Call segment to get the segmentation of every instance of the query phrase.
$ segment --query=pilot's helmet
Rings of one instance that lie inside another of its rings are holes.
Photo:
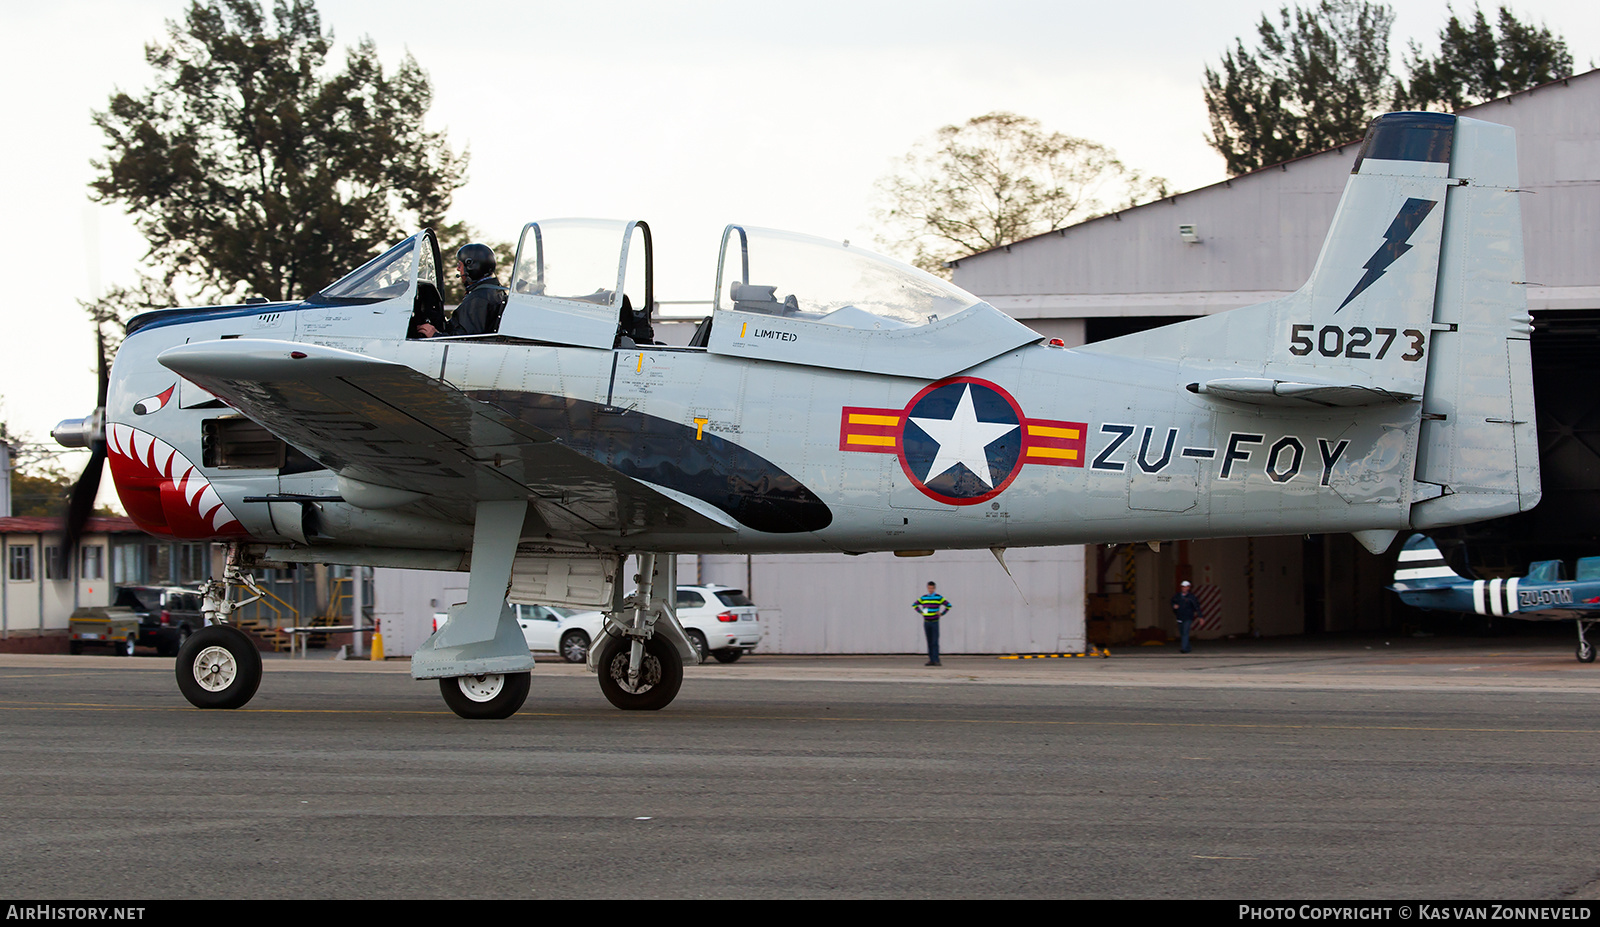
[[[469,282],[475,282],[480,279],[494,274],[496,269],[494,253],[488,246],[480,243],[470,243],[461,247],[456,253],[457,261],[463,265],[465,278]]]

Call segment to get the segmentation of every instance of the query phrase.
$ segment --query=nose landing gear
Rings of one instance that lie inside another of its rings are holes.
[[[262,677],[262,661],[254,641],[229,623],[234,611],[259,599],[263,595],[251,576],[240,568],[241,546],[230,543],[222,579],[209,581],[202,588],[202,606],[207,626],[188,636],[176,654],[175,673],[180,691],[193,706],[205,709],[235,709],[246,705],[257,691]],[[237,601],[232,600],[231,593],[238,588],[248,589],[254,596]]]

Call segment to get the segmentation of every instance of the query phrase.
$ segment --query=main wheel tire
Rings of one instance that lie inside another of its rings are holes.
[[[726,664],[735,662],[743,656],[744,651],[736,648],[725,648],[711,651],[711,654],[718,662]]]
[[[510,717],[523,705],[530,691],[531,674],[527,672],[440,678],[439,683],[444,701],[458,716],[469,719],[483,719],[498,720]]]
[[[191,635],[179,650],[175,663],[175,673],[180,691],[191,704],[201,709],[237,709],[248,703],[257,691],[262,677],[261,657],[253,641],[241,631],[228,626],[208,626]]]
[[[695,665],[703,664],[706,659],[709,648],[706,640],[703,634],[699,630],[689,629],[686,633],[697,654]]]
[[[1595,645],[1587,640],[1583,640],[1578,644],[1576,655],[1579,661],[1585,663],[1591,663],[1595,662],[1597,653]]]
[[[582,663],[586,661],[590,645],[590,641],[586,633],[580,630],[571,630],[562,635],[558,646],[558,650],[563,660],[569,663]]]
[[[615,707],[625,710],[659,710],[672,702],[682,685],[683,675],[682,659],[674,645],[657,634],[645,641],[645,653],[638,686],[634,687],[628,684],[631,641],[607,636],[598,657],[599,680],[603,694]]]

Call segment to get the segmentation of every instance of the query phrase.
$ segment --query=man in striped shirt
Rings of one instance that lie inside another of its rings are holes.
[[[919,598],[913,603],[913,607],[923,618],[929,658],[926,666],[940,666],[939,637],[939,619],[952,608],[952,602],[936,592],[936,584],[930,581],[927,585],[927,593]]]

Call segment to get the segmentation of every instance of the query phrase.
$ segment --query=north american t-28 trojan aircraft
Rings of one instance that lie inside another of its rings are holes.
[[[1575,657],[1586,664],[1596,660],[1596,646],[1587,639],[1587,631],[1600,620],[1600,556],[1578,558],[1573,578],[1566,578],[1562,560],[1537,561],[1529,565],[1526,575],[1519,577],[1483,579],[1464,577],[1450,567],[1434,542],[1423,534],[1410,536],[1401,551],[1390,588],[1408,605],[1421,609],[1529,621],[1575,621],[1578,638]]]
[[[673,614],[677,552],[898,552],[1345,531],[1380,552],[1401,532],[1479,520],[1532,508],[1539,494],[1514,132],[1505,127],[1438,113],[1385,115],[1371,125],[1309,282],[1283,299],[1073,349],[1052,342],[954,285],[846,243],[735,225],[723,234],[712,311],[687,348],[656,345],[644,333],[653,296],[650,230],[644,222],[537,221],[522,229],[497,330],[476,336],[410,338],[414,319],[440,308],[441,258],[430,230],[412,236],[303,302],[164,310],[131,319],[97,414],[56,429],[106,459],[127,514],[152,535],[227,542],[225,573],[205,588],[210,625],[184,643],[175,668],[182,693],[197,707],[239,708],[253,696],[262,672],[255,646],[228,622],[263,562],[358,564],[470,571],[467,600],[411,659],[415,679],[438,679],[446,703],[465,718],[506,718],[525,701],[533,662],[507,601],[605,609],[609,618],[587,661],[616,707],[657,710],[674,699],[693,648]],[[631,555],[641,563],[631,593],[620,573]]]

